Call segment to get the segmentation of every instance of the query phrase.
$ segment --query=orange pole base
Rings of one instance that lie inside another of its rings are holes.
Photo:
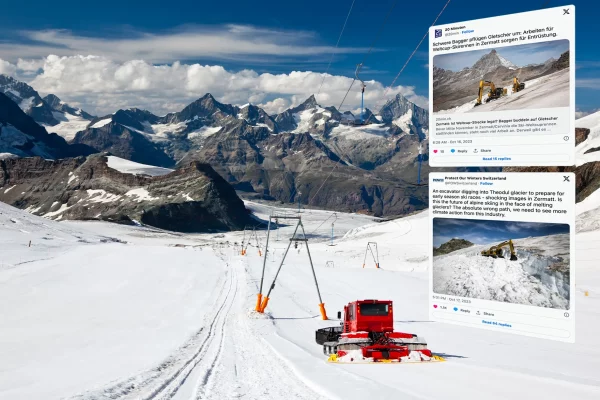
[[[325,308],[324,303],[320,303],[319,306],[320,312],[323,320],[328,320],[328,317],[327,317]]]
[[[260,312],[261,303],[262,299],[262,294],[260,293],[258,294],[257,295],[257,300],[255,308],[255,311]]]
[[[260,311],[258,312],[264,313],[264,311],[269,301],[269,298],[267,297],[263,297],[262,300],[261,306],[260,307]]]

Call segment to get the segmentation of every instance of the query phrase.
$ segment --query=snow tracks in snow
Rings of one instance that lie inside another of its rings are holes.
[[[190,340],[164,361],[152,369],[94,391],[76,396],[72,399],[101,400],[112,399],[116,400],[201,399],[277,399],[281,398],[306,400],[323,399],[304,384],[271,350],[265,347],[260,338],[247,321],[249,304],[244,267],[239,259],[232,264],[227,261],[226,278],[219,288],[215,288],[216,298],[212,313],[208,313],[204,326],[192,336]],[[225,262],[229,257],[219,251],[219,255]]]

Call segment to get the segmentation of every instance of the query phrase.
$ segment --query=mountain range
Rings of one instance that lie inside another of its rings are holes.
[[[428,113],[399,94],[389,101],[375,114],[367,109],[364,114],[364,125],[359,124],[351,112],[342,113],[334,107],[321,107],[312,95],[301,104],[275,115],[270,115],[258,106],[250,104],[239,106],[221,103],[208,93],[194,101],[180,111],[161,116],[136,108],[118,110],[112,114],[96,117],[78,108],[72,107],[51,94],[42,98],[34,89],[9,77],[3,76],[0,91],[6,93],[15,105],[11,113],[38,124],[37,130],[57,139],[68,149],[25,152],[0,144],[0,152],[25,156],[38,155],[48,159],[102,152],[140,163],[175,168],[197,161],[209,164],[244,197],[303,203],[315,207],[390,216],[409,213],[427,206],[427,191],[424,187],[416,185],[418,169],[418,147],[423,144],[423,182],[427,177],[427,149]],[[23,128],[22,135],[30,136],[30,128]],[[327,176],[327,185],[321,185]],[[36,112],[38,108],[48,112]]]
[[[462,105],[474,100],[477,96],[480,80],[490,81],[494,83],[496,87],[503,87],[511,85],[514,77],[518,77],[520,81],[524,82],[545,76],[569,67],[569,51],[562,53],[558,60],[551,58],[542,63],[519,67],[500,55],[494,48],[482,57],[471,66],[458,71],[453,71],[436,66],[434,57],[433,82],[433,112],[448,110]]]

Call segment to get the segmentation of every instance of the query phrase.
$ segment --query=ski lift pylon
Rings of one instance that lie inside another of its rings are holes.
[[[365,268],[367,256],[370,252],[375,263],[376,269],[379,269],[380,267],[379,261],[378,252],[377,242],[368,242],[362,267]]]

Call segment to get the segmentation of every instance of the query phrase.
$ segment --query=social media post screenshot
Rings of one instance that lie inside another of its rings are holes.
[[[573,5],[432,27],[430,31],[429,58],[430,88],[429,92],[430,138],[430,165],[436,167],[459,166],[566,166],[575,164],[575,137],[574,133],[575,109],[575,9]]]
[[[575,175],[570,173],[430,173],[430,230],[431,234],[430,275],[430,320],[450,323],[497,331],[569,342],[575,341],[575,309],[573,301],[575,289],[574,262],[575,208]]]

